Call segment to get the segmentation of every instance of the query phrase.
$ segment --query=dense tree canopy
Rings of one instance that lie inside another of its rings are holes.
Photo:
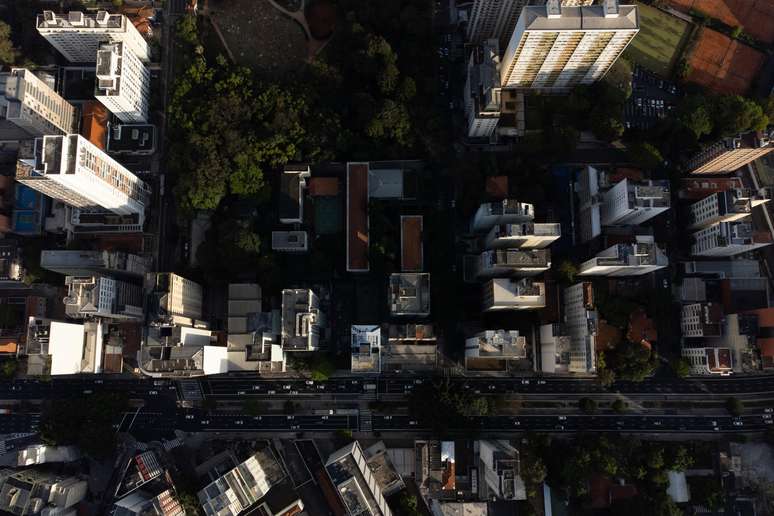
[[[622,380],[637,381],[642,381],[653,373],[658,365],[657,356],[651,349],[641,344],[624,340],[615,346],[615,348],[607,353],[607,365],[614,373],[617,378]]]
[[[421,425],[431,428],[437,433],[442,435],[451,427],[461,428],[470,423],[470,418],[489,415],[493,407],[489,398],[478,395],[474,395],[471,391],[463,389],[446,381],[434,384],[427,382],[413,390],[409,402],[409,413],[418,420]]]
[[[15,48],[11,39],[11,27],[3,21],[0,21],[0,64],[9,65],[15,64],[19,56],[19,51]]]

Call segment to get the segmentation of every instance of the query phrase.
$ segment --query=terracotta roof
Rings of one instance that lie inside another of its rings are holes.
[[[759,347],[763,363],[763,367],[767,369],[774,368],[774,338],[757,338],[757,344]]]
[[[658,340],[658,334],[653,320],[648,317],[645,311],[641,307],[630,314],[629,327],[627,337],[630,341],[635,342],[647,341],[649,346],[651,342]]]
[[[423,224],[423,220],[422,216],[401,216],[401,267],[403,271],[412,272],[420,272],[423,268],[423,244],[422,240]]]
[[[100,102],[94,100],[83,103],[81,134],[92,143],[104,151],[106,147],[107,127],[109,114],[108,111]]]
[[[368,163],[348,163],[347,170],[347,220],[348,232],[347,267],[348,271],[369,271],[368,255],[369,247],[368,207]]]
[[[336,196],[339,192],[339,182],[338,178],[332,177],[313,177],[308,180],[308,191],[310,196]]]
[[[6,338],[0,340],[0,353],[5,354],[14,354],[17,352],[18,346],[16,339]]]
[[[757,315],[758,319],[758,325],[760,328],[769,327],[774,327],[774,307],[772,308],[765,308],[753,310],[746,311],[742,313]],[[771,350],[774,351],[774,348]],[[774,353],[771,354],[774,356]]]
[[[509,186],[509,181],[507,176],[490,176],[486,178],[486,192],[488,196],[499,200],[508,198]]]
[[[641,180],[644,178],[642,170],[637,168],[618,167],[614,171],[609,178],[613,182],[618,182],[624,179],[624,178],[632,180]]]
[[[122,373],[123,358],[121,354],[110,354],[106,353],[104,356],[103,371],[107,373]]]

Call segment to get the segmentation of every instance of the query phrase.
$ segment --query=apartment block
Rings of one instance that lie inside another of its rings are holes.
[[[283,351],[316,351],[320,346],[320,340],[323,330],[326,325],[326,319],[320,308],[320,301],[316,293],[310,289],[284,289],[282,293],[281,343]]]
[[[695,256],[724,256],[728,257],[762,248],[772,244],[772,237],[770,233],[756,230],[751,222],[738,221],[720,222],[693,233],[692,237],[691,254]]]
[[[388,291],[388,305],[391,316],[409,316],[424,317],[429,316],[431,308],[430,274],[426,273],[394,273],[389,276]]]
[[[325,464],[325,469],[334,487],[345,514],[353,516],[391,516],[392,513],[385,499],[372,469],[368,466],[366,458],[358,442],[354,442],[336,451],[330,456]]]
[[[516,360],[523,360],[527,358],[526,339],[515,330],[487,330],[465,340],[465,366],[468,371],[507,371],[509,362]]]
[[[498,124],[501,112],[501,95],[499,65],[499,49],[496,39],[488,39],[484,44],[473,49],[469,58],[467,69],[467,76],[464,93],[465,111],[467,123],[467,137],[472,138],[488,138],[493,135]]]
[[[352,325],[350,337],[351,341],[351,371],[356,374],[373,373],[377,374],[381,372],[381,362],[382,332],[380,325]]]
[[[510,278],[496,278],[490,280],[483,285],[483,311],[510,310],[532,310],[544,308],[546,303],[545,284],[528,278],[518,280]]]
[[[101,317],[113,319],[140,320],[144,318],[141,287],[127,282],[104,276],[67,276],[64,283],[68,288],[68,295],[63,300],[66,315],[71,318],[80,319],[91,317]]]
[[[100,207],[120,215],[138,215],[142,224],[145,208],[149,201],[150,189],[145,183],[123,166],[80,135],[74,134],[63,136],[45,136],[35,140],[33,159],[20,159],[17,164],[16,180],[24,185],[76,208],[88,209]]]
[[[541,249],[546,248],[561,237],[561,225],[557,223],[541,223],[526,222],[522,223],[500,224],[495,226],[490,230],[485,239],[485,244],[488,249]]]
[[[477,278],[528,276],[535,276],[551,268],[551,255],[549,249],[499,249],[497,250],[487,250],[481,253],[479,260]]]
[[[579,268],[578,276],[611,276],[622,277],[643,275],[668,267],[668,258],[665,252],[655,242],[653,236],[635,236],[635,242],[626,244],[616,244],[600,252],[593,258],[582,263]]]
[[[569,372],[570,356],[572,345],[570,337],[564,333],[563,329],[559,323],[541,325],[539,329],[540,355],[540,365],[538,368],[536,362],[536,369],[546,373],[555,373],[559,374]]]
[[[13,68],[8,72],[0,72],[0,117],[16,125],[34,137],[56,134],[68,134],[76,132],[78,124],[76,109],[47,84],[28,69],[20,68]]]
[[[158,273],[146,273],[145,280],[145,289],[152,299],[152,311],[156,312],[156,318],[167,322],[189,326],[197,325],[197,321],[201,320],[203,315],[203,289],[199,284],[173,273]]]
[[[764,203],[769,200],[746,189],[731,189],[712,194],[692,204],[689,208],[689,224],[688,229],[693,230],[701,229],[720,222],[730,222],[744,219],[751,215],[753,207]]]
[[[638,225],[670,209],[671,202],[669,182],[665,180],[650,180],[638,182],[634,182],[624,178],[603,194],[604,198],[601,204],[601,225]]]
[[[69,276],[77,276],[104,275],[119,277],[144,278],[150,267],[152,261],[148,257],[117,251],[61,250],[41,250],[40,266],[50,271]]]
[[[227,373],[229,371],[228,348],[217,344],[217,337],[208,329],[190,327],[172,323],[155,323],[145,329],[144,340],[138,353],[138,366],[143,375],[155,378],[185,378]]]
[[[682,336],[688,338],[713,337],[718,337],[722,335],[724,315],[722,306],[716,303],[693,303],[683,305],[681,311],[681,328]]]
[[[681,356],[688,361],[691,375],[714,375],[729,376],[733,371],[733,356],[731,350],[727,348],[720,348],[684,345],[681,351]]]
[[[103,43],[97,52],[96,79],[94,97],[124,123],[145,124],[148,120],[150,97],[150,72],[138,57],[122,42]]]
[[[38,32],[68,60],[73,63],[95,63],[99,46],[106,41],[114,43],[121,42],[137,56],[142,62],[150,62],[150,47],[128,17],[122,14],[111,14],[106,11],[99,11],[95,14],[85,13],[78,11],[71,11],[66,15],[56,14],[52,11],[45,11],[36,17],[36,25]]]
[[[572,373],[596,373],[596,355],[595,350],[598,322],[598,313],[595,306],[593,284],[589,282],[583,282],[571,286],[565,289],[563,296],[563,308],[565,328],[571,343],[568,371]]]
[[[88,492],[88,485],[87,481],[74,476],[33,469],[14,470],[10,469],[2,469],[0,473],[0,508],[8,513],[22,515],[74,514],[76,504],[85,498]]]
[[[639,31],[639,20],[636,5],[619,5],[617,0],[604,0],[601,5],[574,7],[563,7],[558,0],[548,0],[545,6],[528,6],[523,8],[503,57],[501,67],[501,84],[503,88],[510,87],[550,90],[566,90],[578,84],[590,84],[602,78]]]
[[[483,480],[486,485],[488,494],[492,497],[499,500],[526,500],[527,496],[524,482],[520,475],[520,453],[510,442],[503,440],[479,440],[479,456]]]
[[[381,357],[382,371],[393,373],[434,370],[438,364],[437,341],[432,324],[423,324],[407,323],[405,324],[388,324],[387,329],[387,342],[383,343]]]
[[[535,213],[533,204],[524,203],[511,199],[506,200],[486,203],[480,205],[473,217],[471,227],[473,231],[480,232],[488,231],[495,225],[518,223],[533,222]]]
[[[755,160],[766,155],[774,149],[771,139],[771,135],[763,132],[749,132],[732,137],[723,138],[710,145],[695,155],[687,161],[686,166],[690,174],[723,174],[733,172]]]
[[[34,317],[30,317],[27,326],[27,335],[23,354],[27,355],[27,372],[28,376],[67,375],[102,372],[105,328],[100,319],[79,324]]]

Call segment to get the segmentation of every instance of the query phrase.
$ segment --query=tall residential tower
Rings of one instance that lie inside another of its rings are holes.
[[[76,109],[44,82],[28,69],[20,68],[13,68],[8,72],[0,73],[0,117],[13,123],[33,136],[42,136],[52,134],[67,134],[77,131],[77,120]]]
[[[146,123],[148,118],[150,91],[150,73],[140,60],[124,42],[102,44],[97,53],[95,97],[124,123]]]

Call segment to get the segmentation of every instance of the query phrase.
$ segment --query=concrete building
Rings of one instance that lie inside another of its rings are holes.
[[[76,132],[78,124],[76,109],[47,84],[28,69],[20,68],[13,68],[8,72],[0,73],[0,118],[12,123],[19,127],[34,137],[40,137],[53,134],[70,134]]]
[[[529,278],[524,278],[519,280],[510,278],[494,278],[483,285],[483,311],[512,310],[532,310],[544,308],[546,303],[545,290],[545,283],[537,282]]]
[[[286,371],[286,356],[280,341],[281,315],[279,309],[268,312],[262,312],[262,291],[260,285],[249,283],[234,283],[229,285],[227,340],[228,356],[228,368],[230,372],[239,371],[254,371],[261,374],[272,373],[281,373]]]
[[[681,352],[681,356],[687,360],[690,366],[690,375],[714,375],[729,376],[732,372],[734,367],[731,350],[727,348],[718,348],[698,346],[683,345]]]
[[[203,290],[199,284],[173,273],[159,273],[145,274],[145,291],[151,295],[151,310],[156,312],[155,317],[176,324],[191,326],[197,325],[197,321],[202,320]]]
[[[520,476],[520,453],[510,442],[502,440],[480,440],[479,445],[479,456],[483,480],[487,488],[487,499],[493,497],[499,500],[527,500],[526,487],[523,480]]]
[[[546,248],[561,237],[561,225],[557,223],[538,223],[526,222],[518,224],[500,224],[493,227],[487,235],[485,242],[486,247],[490,249],[541,249]]]
[[[691,256],[723,256],[728,257],[762,248],[772,244],[772,237],[770,233],[756,230],[751,222],[734,221],[732,222],[720,222],[707,227],[692,234]]]
[[[551,255],[549,249],[498,249],[496,250],[487,250],[481,253],[479,260],[477,276],[480,279],[496,277],[535,276],[551,268]]]
[[[100,373],[102,369],[104,346],[104,327],[100,320],[77,324],[40,318],[30,317],[28,321],[26,341],[24,347],[24,353],[27,357],[27,374],[31,376],[60,375],[68,375],[86,373]]]
[[[371,373],[381,373],[381,357],[382,331],[379,325],[351,325],[351,371],[356,374]]]
[[[319,348],[323,329],[326,325],[326,319],[320,308],[320,301],[316,293],[310,289],[284,289],[282,293],[282,314],[281,343],[283,351],[315,351]]]
[[[272,231],[271,236],[271,246],[272,250],[282,252],[302,253],[308,251],[309,246],[308,241],[309,240],[307,231]]]
[[[122,42],[102,43],[97,53],[96,77],[94,97],[124,123],[145,124],[148,120],[148,116],[150,100],[150,72],[138,57]]]
[[[524,203],[511,199],[506,200],[486,203],[481,204],[474,215],[471,226],[472,230],[478,232],[489,231],[493,226],[497,225],[519,223],[528,223],[534,221],[534,206],[528,203]]]
[[[655,242],[653,236],[636,236],[635,243],[614,245],[600,252],[593,258],[580,265],[578,275],[583,276],[637,276],[650,273],[668,267],[668,258],[666,254]]]
[[[373,473],[376,481],[384,497],[388,497],[405,488],[406,487],[400,474],[394,464],[391,458],[391,453],[394,449],[387,450],[384,441],[378,441],[364,450],[363,453],[368,467]]]
[[[693,230],[704,228],[719,222],[731,222],[747,218],[751,215],[753,207],[767,202],[768,198],[763,198],[758,194],[746,189],[730,189],[712,194],[692,204],[689,208],[689,224],[688,229]]]
[[[387,328],[387,343],[382,345],[381,362],[382,372],[396,373],[420,371],[433,371],[438,365],[437,341],[432,324],[419,324],[410,323],[406,324],[390,324]]]
[[[602,4],[578,7],[563,7],[558,0],[548,0],[545,6],[529,6],[523,8],[503,57],[500,71],[502,88],[511,87],[547,90],[567,90],[578,84],[590,84],[602,78],[639,31],[639,20],[636,5],[618,5],[617,0],[604,0]]]
[[[59,515],[66,516],[75,514],[75,505],[86,497],[88,490],[88,484],[86,480],[73,476],[32,469],[15,470],[3,468],[0,472],[0,509],[11,514],[22,515]]]
[[[537,362],[535,369],[545,373],[560,374],[569,372],[570,358],[572,347],[572,343],[570,337],[564,333],[560,324],[557,323],[553,324],[544,324],[540,326],[539,331],[540,353],[540,361],[539,368]]]
[[[37,16],[36,25],[38,32],[69,61],[75,63],[95,63],[99,46],[106,41],[124,43],[142,62],[150,62],[150,47],[128,17],[122,14],[111,14],[106,11],[99,11],[95,14],[71,11],[66,15],[58,15],[51,11],[45,11]]]
[[[638,225],[668,210],[671,203],[669,182],[665,180],[650,180],[638,182],[634,182],[624,178],[603,194],[603,200],[600,207],[602,225]]]
[[[712,337],[717,337],[722,335],[724,315],[722,307],[716,303],[707,303],[703,302],[683,305],[681,309],[681,332],[683,337],[689,338]]]
[[[304,193],[307,187],[307,182],[311,175],[310,168],[307,164],[291,164],[285,165],[280,180],[279,217],[280,223],[287,224],[299,224],[303,223],[304,208]]]
[[[106,138],[106,150],[110,155],[131,156],[144,156],[151,155],[156,151],[157,127],[152,124],[115,124],[108,127]]]
[[[112,509],[111,516],[185,516],[186,514],[180,503],[174,489],[166,489],[157,494],[141,489],[130,494],[115,502]]]
[[[23,286],[23,281],[25,277],[26,273],[22,259],[22,247],[14,240],[4,239],[0,241],[0,287],[8,287],[10,288]]]
[[[325,468],[329,478],[333,485],[346,514],[353,516],[392,516],[392,513],[384,497],[381,489],[372,470],[368,465],[364,454],[358,442],[355,441],[331,454],[325,464]]]
[[[501,115],[501,95],[499,67],[499,49],[496,39],[489,39],[482,45],[473,49],[468,62],[466,83],[464,92],[465,112],[467,123],[467,137],[472,138],[490,138],[494,133]]]
[[[763,132],[749,132],[735,136],[723,138],[710,145],[695,155],[687,161],[686,166],[690,174],[723,174],[733,172],[774,150],[774,145],[771,140],[771,135]]]
[[[118,277],[143,278],[150,268],[151,262],[150,258],[118,251],[62,250],[41,250],[40,267],[63,275],[72,276],[106,275]]]
[[[48,196],[61,201],[76,208],[89,209],[100,207],[120,215],[138,215],[142,225],[145,208],[149,201],[150,188],[127,169],[80,135],[73,134],[64,136],[47,136],[35,139],[34,159],[20,159],[17,165],[16,176],[17,181]]]
[[[68,295],[64,298],[65,312],[68,317],[76,319],[99,317],[121,320],[142,320],[144,317],[141,287],[124,281],[104,276],[67,276],[64,283],[68,288]]]
[[[431,305],[430,274],[426,273],[394,273],[389,276],[388,293],[388,304],[391,316],[410,316],[425,317],[430,314]]]
[[[526,359],[526,338],[516,330],[487,330],[465,340],[465,368],[470,371],[507,371],[510,361]]]
[[[138,353],[138,365],[142,374],[155,378],[185,378],[227,373],[229,371],[228,348],[216,344],[217,338],[210,330],[172,324],[147,326],[142,345]]]
[[[571,286],[565,289],[563,297],[564,318],[565,328],[571,344],[568,372],[575,373],[596,373],[596,358],[595,347],[598,323],[598,315],[594,302],[593,284],[589,282],[583,282]]]

